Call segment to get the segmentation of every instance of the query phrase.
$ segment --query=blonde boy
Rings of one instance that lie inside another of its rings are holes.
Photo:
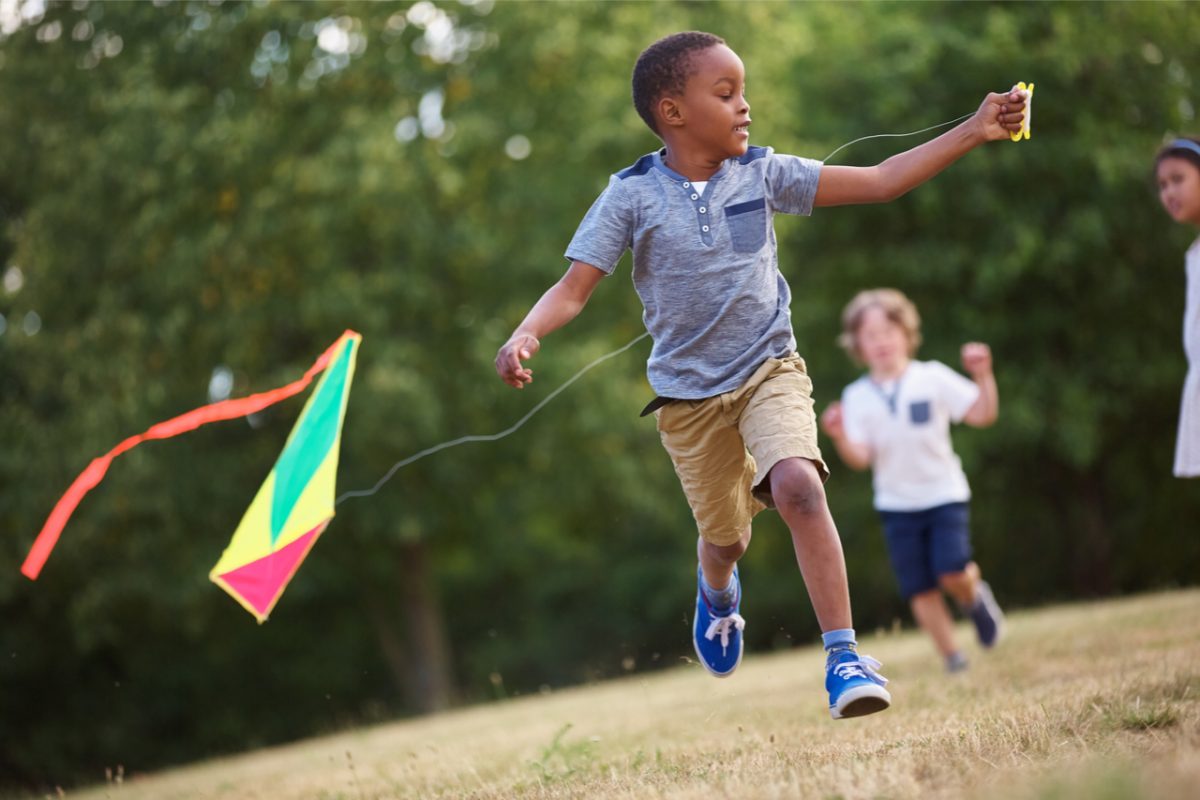
[[[844,309],[841,343],[853,360],[866,366],[869,372],[844,389],[841,402],[830,404],[820,421],[846,464],[855,469],[873,468],[876,510],[881,514],[894,573],[919,625],[931,636],[949,672],[964,669],[968,663],[954,641],[953,623],[942,596],[942,589],[951,594],[974,622],[981,644],[991,648],[1002,634],[1003,616],[971,555],[969,535],[969,484],[950,442],[950,424],[961,422],[977,427],[992,425],[998,414],[998,395],[989,346],[975,342],[962,345],[962,363],[973,380],[968,380],[940,362],[914,360],[920,341],[920,318],[914,305],[899,290],[875,289],[858,293]]]

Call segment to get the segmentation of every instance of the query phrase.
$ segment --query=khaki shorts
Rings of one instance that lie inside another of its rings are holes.
[[[716,546],[732,545],[744,535],[755,513],[773,505],[769,485],[764,485],[771,469],[783,459],[797,457],[813,461],[824,481],[830,474],[820,454],[812,396],[812,384],[801,356],[793,355],[781,359],[773,358],[763,363],[744,385],[733,391],[701,400],[675,400],[655,411],[662,442],[673,463],[703,539]]]

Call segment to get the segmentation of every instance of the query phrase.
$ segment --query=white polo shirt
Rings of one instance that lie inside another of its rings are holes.
[[[913,360],[900,378],[889,385],[878,385],[866,375],[845,388],[842,399],[845,434],[850,441],[867,445],[871,452],[875,508],[882,511],[919,511],[954,502],[964,502],[970,499],[970,489],[959,458],[953,451],[950,435],[950,422],[959,423],[979,396],[979,389],[975,383],[940,362]]]

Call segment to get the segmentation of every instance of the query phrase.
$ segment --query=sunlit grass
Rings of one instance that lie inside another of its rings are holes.
[[[664,798],[953,798],[1050,800],[1060,798],[1193,798],[1200,781],[1200,590],[1189,590],[1116,601],[1064,606],[1010,615],[1009,637],[994,653],[971,651],[972,669],[963,675],[945,676],[927,640],[912,632],[867,637],[863,649],[884,661],[896,705],[875,717],[835,722],[829,719],[821,689],[823,656],[816,647],[776,654],[749,653],[735,677],[718,682],[694,666],[346,733],[147,776],[126,773],[123,782],[67,794],[68,798],[150,800],[226,798],[373,800],[420,798]]]

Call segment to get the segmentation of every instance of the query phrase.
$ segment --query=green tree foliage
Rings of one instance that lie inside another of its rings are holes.
[[[636,54],[655,37],[690,28],[719,32],[747,61],[756,142],[817,159],[856,136],[918,129],[971,111],[986,93],[1022,80],[1038,83],[1033,140],[975,151],[932,184],[886,206],[823,210],[811,220],[779,220],[781,262],[795,290],[794,323],[824,406],[856,372],[833,345],[840,307],[861,287],[896,285],[915,298],[926,319],[923,356],[954,363],[959,342],[980,338],[993,344],[1003,399],[999,425],[957,437],[973,485],[976,551],[1002,597],[1018,605],[1192,581],[1200,568],[1198,493],[1168,476],[1183,363],[1179,342],[1186,231],[1172,228],[1151,191],[1150,158],[1163,137],[1193,129],[1196,5],[1112,4],[152,3],[25,3],[23,25],[0,21],[0,259],[0,525],[0,686],[0,782],[45,785],[98,778],[107,764],[139,769],[435,707],[430,691],[464,703],[678,663],[687,654],[694,526],[651,422],[635,415],[650,394],[643,376],[645,343],[582,379],[509,439],[448,450],[404,469],[374,497],[348,500],[266,626],[257,627],[205,578],[299,413],[300,400],[124,455],[78,510],[39,582],[29,583],[16,570],[51,505],[89,459],[150,424],[206,402],[213,370],[230,370],[236,396],[287,383],[347,326],[365,335],[343,441],[342,488],[368,488],[399,459],[440,441],[504,429],[585,363],[633,339],[642,329],[625,262],[574,324],[546,340],[529,389],[514,393],[493,376],[491,357],[517,321],[561,271],[564,244],[609,175],[656,145],[630,106],[628,78]],[[750,648],[782,647],[817,633],[782,524],[764,515],[745,566]],[[870,628],[902,615],[870,503],[869,480],[837,466],[828,492],[845,541],[859,627]],[[872,163],[924,137],[865,141],[837,155],[839,163]]]

